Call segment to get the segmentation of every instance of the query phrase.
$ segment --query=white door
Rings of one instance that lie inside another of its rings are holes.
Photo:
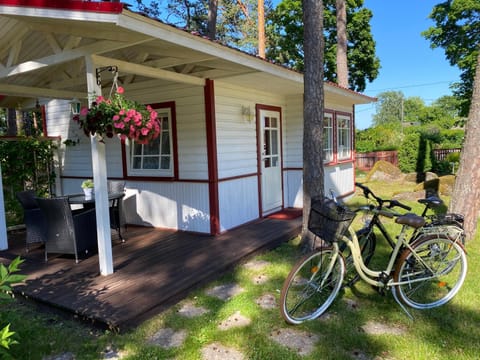
[[[280,113],[276,111],[266,110],[260,110],[261,133],[260,134],[261,156],[262,186],[261,190],[262,194],[262,215],[266,215],[282,208],[282,180],[280,134]]]

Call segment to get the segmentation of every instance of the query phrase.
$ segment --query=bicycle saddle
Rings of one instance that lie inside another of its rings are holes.
[[[416,215],[412,213],[407,213],[407,214],[397,217],[395,221],[397,224],[406,225],[407,225],[414,228],[419,228],[425,225],[425,220],[423,217]]]
[[[428,205],[430,207],[434,207],[439,206],[443,204],[443,200],[436,196],[430,196],[428,197],[423,199],[419,199],[418,201],[419,203]]]

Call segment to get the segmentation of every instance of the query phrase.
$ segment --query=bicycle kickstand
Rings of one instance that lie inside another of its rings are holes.
[[[406,314],[413,322],[414,318],[410,313],[405,306],[399,299],[395,290],[395,287],[393,287],[391,288],[393,296],[395,300],[402,309]]]

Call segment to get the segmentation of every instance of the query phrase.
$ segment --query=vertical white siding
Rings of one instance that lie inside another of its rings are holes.
[[[220,220],[221,232],[235,227],[258,218],[259,217],[258,194],[258,179],[255,175],[250,177],[242,178],[228,181],[220,182],[219,187],[219,198]]]
[[[123,203],[123,209],[127,223],[149,226],[169,228],[208,233],[210,230],[210,223],[208,201],[208,184],[179,182],[171,183],[141,182],[127,182],[127,193]]]
[[[285,207],[292,207],[301,208],[303,205],[303,170],[290,170],[284,172],[284,199]]]

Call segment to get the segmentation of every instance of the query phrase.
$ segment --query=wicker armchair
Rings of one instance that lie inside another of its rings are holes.
[[[97,252],[97,239],[96,216],[94,208],[79,212],[72,213],[67,196],[48,199],[44,198],[36,198],[38,204],[45,216],[47,227],[45,247],[45,261],[48,261],[48,253],[74,254],[76,263],[78,263],[79,255],[83,254],[86,255],[90,252]]]
[[[122,216],[122,198],[117,198],[110,201],[109,207],[110,221],[110,228],[116,230],[122,242],[125,241],[121,233],[121,229],[123,221]],[[107,185],[109,194],[116,193],[124,193],[125,189],[125,181],[108,180]]]
[[[44,215],[40,209],[36,200],[35,199],[36,193],[32,190],[28,190],[16,193],[16,196],[22,207],[24,212],[24,221],[26,228],[26,252],[30,251],[29,250],[29,245],[33,243],[44,243],[46,238],[46,224]]]

